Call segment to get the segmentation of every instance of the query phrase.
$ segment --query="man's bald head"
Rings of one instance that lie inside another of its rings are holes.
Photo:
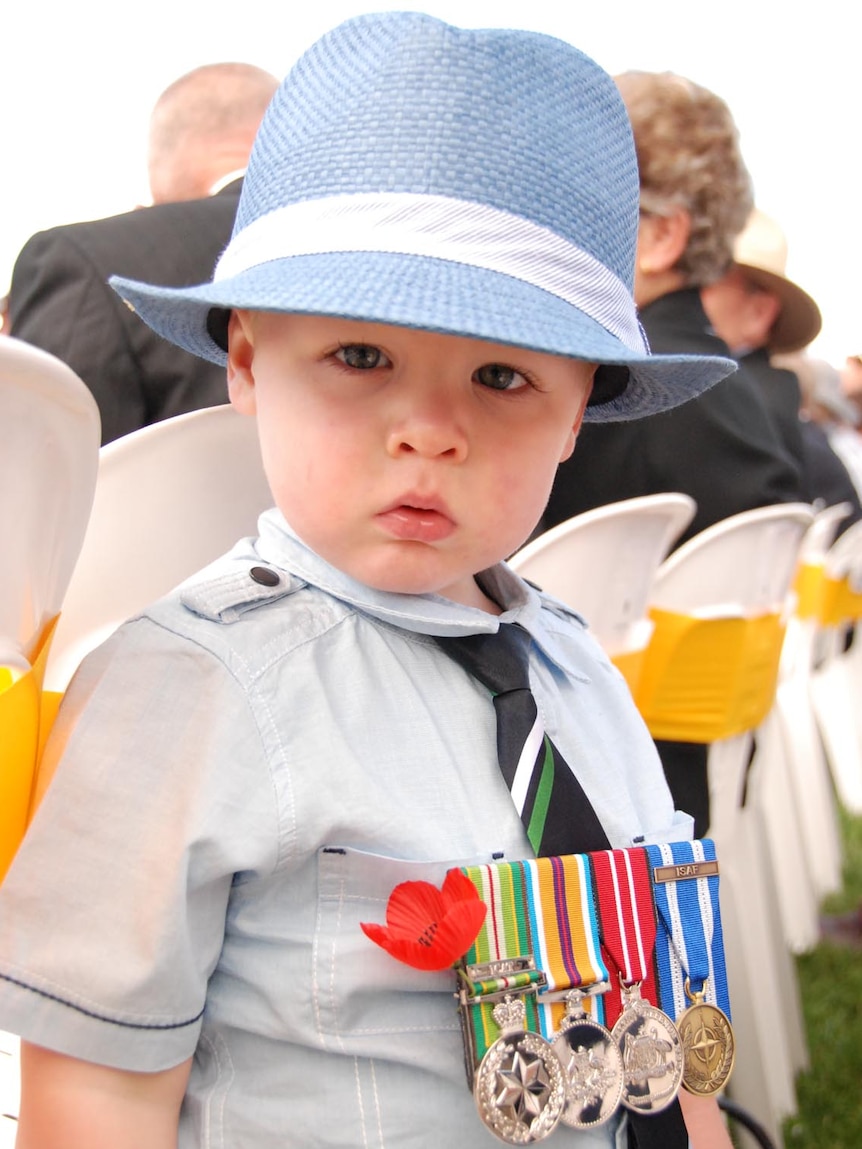
[[[253,141],[263,115],[278,85],[278,79],[261,69],[244,63],[219,63],[200,67],[179,78],[164,91],[156,103],[150,122],[148,165],[151,195],[155,204],[205,197],[221,178],[246,166]]]

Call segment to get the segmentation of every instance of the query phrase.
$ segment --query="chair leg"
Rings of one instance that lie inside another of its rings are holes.
[[[776,699],[775,716],[781,732],[781,740],[808,868],[816,895],[819,900],[841,889],[842,882],[842,850],[840,829],[831,776],[813,711],[810,695],[810,675],[795,675],[779,686]]]
[[[780,720],[773,708],[756,733],[756,752],[749,770],[747,802],[759,821],[769,853],[778,905],[781,936],[793,953],[810,952],[819,939],[818,899],[810,871],[783,742]]]
[[[856,712],[859,708],[859,699],[853,692],[854,682],[845,660],[848,655],[838,654],[828,659],[824,665],[813,673],[811,679],[811,693],[813,705],[838,796],[848,811],[857,816],[862,814],[862,747],[858,733]]]
[[[709,833],[715,840],[721,867],[721,900],[733,1024],[737,1038],[737,1064],[729,1086],[731,1096],[751,1112],[780,1143],[780,1120],[796,1111],[795,1073],[805,1055],[799,998],[792,962],[776,922],[776,902],[769,858],[756,817],[738,801],[748,760],[750,739],[742,737],[711,745],[709,760],[711,804],[714,821]]]
[[[725,1095],[719,1097],[718,1103],[720,1108],[730,1120],[731,1130],[735,1131],[737,1127],[744,1129],[762,1149],[777,1149],[776,1143],[769,1135],[766,1129],[742,1106]]]

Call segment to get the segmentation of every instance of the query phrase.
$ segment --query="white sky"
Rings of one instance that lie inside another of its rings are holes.
[[[145,145],[148,114],[159,93],[175,78],[199,64],[243,59],[283,76],[297,56],[323,32],[351,14],[387,8],[417,8],[464,26],[518,26],[555,34],[587,52],[612,73],[631,68],[676,71],[716,91],[728,102],[738,123],[759,206],[782,224],[790,245],[788,274],[816,298],[824,314],[824,330],[813,351],[840,366],[846,354],[862,352],[862,194],[862,149],[860,53],[856,4],[842,0],[621,0],[615,2],[552,0],[427,0],[423,3],[347,0],[148,0],[136,5],[94,0],[49,5],[43,0],[6,0],[0,27],[0,118],[5,161],[0,217],[0,294],[6,289],[16,253],[32,232],[56,224],[111,214],[146,201]]]

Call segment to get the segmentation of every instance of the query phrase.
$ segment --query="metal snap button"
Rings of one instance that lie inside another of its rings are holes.
[[[261,585],[269,587],[276,587],[280,582],[280,576],[272,569],[261,566],[255,566],[250,569],[249,573],[251,578],[256,582]]]

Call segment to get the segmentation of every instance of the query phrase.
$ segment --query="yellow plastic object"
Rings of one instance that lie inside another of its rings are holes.
[[[851,587],[849,575],[839,579],[828,577],[822,564],[802,564],[796,578],[795,588],[797,596],[796,614],[802,619],[816,619],[822,626],[835,626],[856,621],[862,618],[862,594]]]
[[[706,619],[652,608],[650,614],[655,626],[642,668],[635,700],[653,738],[709,744],[755,728],[769,712],[775,695],[784,628],[780,615],[771,613],[752,618],[731,617]]]
[[[825,575],[823,563],[801,563],[797,572],[794,584],[794,589],[796,596],[796,616],[803,620],[815,619],[819,618],[822,587]]]
[[[22,839],[31,815],[31,799],[39,758],[59,704],[59,696],[54,694],[43,695],[42,688],[48,652],[56,624],[56,618],[48,624],[39,640],[31,668],[22,674],[0,666],[0,881],[2,881]]]
[[[617,668],[626,680],[633,697],[636,697],[646,653],[646,647],[641,649],[623,652],[613,655],[610,660]]]
[[[848,576],[842,579],[833,579],[823,575],[819,607],[819,621],[825,626],[834,626],[859,620],[862,616],[862,593],[852,590]]]

